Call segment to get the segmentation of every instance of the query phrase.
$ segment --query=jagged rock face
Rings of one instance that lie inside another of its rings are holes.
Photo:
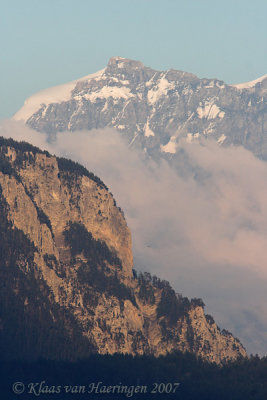
[[[45,132],[53,136],[58,131],[114,127],[128,138],[129,142],[139,146],[155,157],[175,154],[178,141],[185,137],[188,142],[204,138],[213,138],[221,145],[241,145],[250,150],[263,159],[267,159],[267,141],[265,133],[267,129],[267,75],[253,84],[231,86],[217,79],[200,79],[189,73],[172,70],[161,72],[145,67],[141,62],[115,57],[109,61],[108,66],[93,77],[89,77],[79,80],[68,87],[69,93],[61,99],[57,88],[38,94],[27,100],[24,107],[15,115],[15,119],[23,119],[34,129]]]
[[[5,348],[27,358],[29,349],[33,349],[32,357],[41,357],[75,359],[86,355],[93,351],[101,353],[164,354],[173,350],[191,351],[207,359],[218,363],[246,355],[245,350],[238,340],[227,332],[219,330],[211,317],[205,316],[201,302],[177,296],[167,283],[147,274],[136,277],[132,270],[131,236],[123,215],[105,186],[99,179],[79,165],[64,159],[58,159],[29,145],[2,139],[0,150],[0,206],[1,210],[0,239],[0,280],[1,284],[0,299],[0,352],[5,354]]]

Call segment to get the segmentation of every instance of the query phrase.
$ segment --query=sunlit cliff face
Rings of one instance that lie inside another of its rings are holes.
[[[219,319],[221,325],[227,328],[248,343],[248,351],[262,353],[266,339],[266,313],[263,306],[266,301],[265,285],[266,279],[265,256],[266,232],[265,226],[266,212],[266,164],[253,156],[242,148],[223,148],[209,142],[199,144],[181,143],[182,157],[172,158],[172,168],[165,160],[155,163],[151,160],[147,161],[143,153],[129,148],[116,132],[112,130],[68,133],[58,134],[55,142],[49,144],[45,143],[45,136],[11,122],[2,127],[2,132],[8,136],[13,135],[50,148],[52,152],[70,157],[81,162],[98,175],[103,178],[123,209],[132,232],[135,263],[137,269],[148,270],[164,279],[169,279],[175,287],[176,291],[204,298],[209,312]],[[254,296],[246,296],[249,291]]]
[[[0,156],[0,172],[2,223],[0,232],[2,244],[0,277],[11,301],[7,302],[5,293],[0,294],[4,309],[3,315],[10,313],[8,320],[3,316],[1,338],[4,344],[9,334],[8,321],[12,321],[18,332],[24,333],[26,328],[23,324],[27,321],[27,329],[39,336],[39,332],[49,330],[49,338],[53,343],[61,337],[72,341],[71,349],[67,353],[70,359],[77,357],[75,345],[84,356],[90,349],[100,353],[165,354],[174,350],[190,351],[217,363],[247,355],[245,349],[228,331],[220,331],[212,318],[205,316],[201,299],[188,299],[176,294],[169,284],[149,275],[137,276],[132,272],[133,261],[131,245],[131,236],[123,214],[103,181],[80,165],[69,160],[55,157],[28,144],[1,139]],[[28,355],[27,343],[31,340],[20,343],[15,337],[14,344]],[[18,304],[9,310],[7,305],[11,302]],[[20,309],[25,318],[16,318]],[[14,276],[20,275],[16,280],[8,276],[13,271]],[[46,318],[41,316],[48,313]]]

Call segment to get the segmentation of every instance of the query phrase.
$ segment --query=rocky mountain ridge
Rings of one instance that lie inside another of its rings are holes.
[[[116,205],[114,198],[102,181],[80,165],[69,160],[58,158],[29,144],[1,138],[0,143],[0,205],[1,209],[0,238],[0,280],[1,284],[0,299],[0,353],[5,357],[72,359],[80,358],[92,353],[165,354],[174,350],[191,351],[210,361],[219,363],[246,355],[245,348],[229,332],[219,329],[211,316],[205,315],[203,302],[199,299],[190,300],[175,293],[168,283],[148,274],[138,274],[132,269],[133,263],[130,232],[122,212]]]
[[[192,74],[177,70],[159,71],[146,67],[140,62],[119,57],[112,57],[106,68],[97,73],[65,85],[50,89],[33,96],[26,101],[24,107],[15,114],[14,119],[22,119],[31,127],[41,132],[45,132],[52,137],[59,131],[69,131],[98,129],[113,127],[126,137],[131,145],[136,145],[154,157],[173,157],[176,153],[179,142],[182,138],[189,142],[209,138],[215,139],[220,146],[241,145],[250,150],[257,156],[267,160],[267,140],[265,135],[267,128],[267,75],[247,84],[229,85],[219,79],[200,79]]]

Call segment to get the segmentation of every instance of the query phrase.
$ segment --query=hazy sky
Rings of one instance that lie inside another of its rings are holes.
[[[0,29],[1,56],[0,71],[1,76],[0,105],[0,118],[9,117],[22,106],[25,99],[35,92],[45,88],[73,80],[103,68],[111,56],[120,56],[140,60],[146,65],[156,69],[179,69],[194,73],[200,77],[214,77],[224,80],[228,83],[237,83],[255,79],[267,73],[267,0],[226,0],[222,1],[210,0],[112,0],[102,0],[98,2],[89,0],[48,0],[44,1],[28,0],[1,0]]]

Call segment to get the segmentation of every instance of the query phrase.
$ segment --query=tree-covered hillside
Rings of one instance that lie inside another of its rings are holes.
[[[222,366],[201,361],[192,354],[177,352],[164,357],[157,358],[150,356],[135,357],[122,355],[106,356],[95,355],[75,363],[57,362],[40,360],[34,363],[14,362],[1,363],[0,370],[0,390],[5,400],[19,398],[16,394],[12,393],[12,385],[16,382],[22,382],[25,386],[25,393],[19,396],[20,399],[27,399],[36,397],[29,384],[34,383],[36,394],[41,386],[40,398],[51,399],[86,399],[113,400],[130,398],[137,400],[159,399],[164,400],[178,399],[185,400],[267,400],[267,357],[261,359],[255,356]],[[98,387],[117,387],[114,394],[110,393],[96,393],[92,384],[96,385],[101,382]]]

